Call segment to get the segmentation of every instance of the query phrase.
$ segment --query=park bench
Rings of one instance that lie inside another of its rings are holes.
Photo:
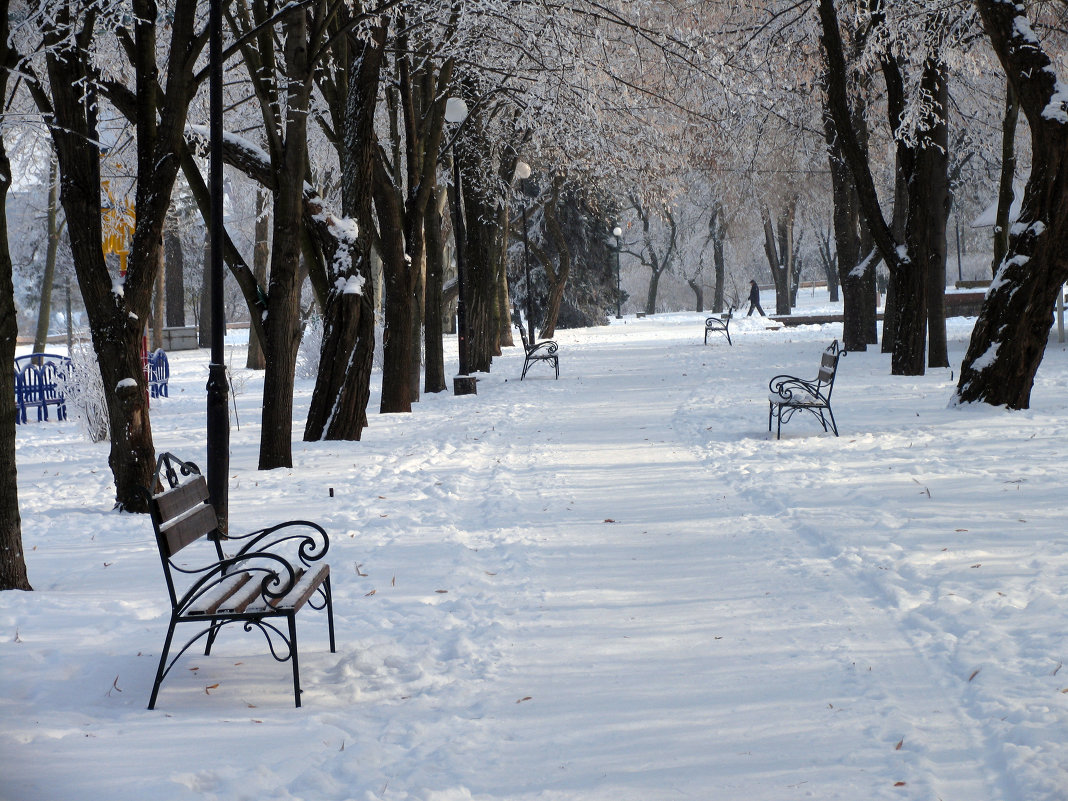
[[[151,398],[169,397],[168,383],[169,379],[169,363],[164,349],[160,348],[148,354],[145,368],[146,376]]]
[[[838,431],[831,406],[831,397],[839,361],[848,352],[839,348],[838,341],[834,340],[828,348],[823,351],[817,377],[813,380],[806,380],[788,375],[776,375],[769,383],[769,432],[772,427],[772,421],[777,419],[777,439],[781,437],[781,424],[789,421],[797,411],[807,411],[817,418],[825,431],[830,430],[838,437]]]
[[[536,362],[542,361],[547,363],[555,369],[556,378],[559,379],[559,368],[558,345],[555,341],[547,340],[531,344],[528,340],[527,334],[523,326],[522,318],[517,313],[515,325],[519,330],[525,354],[524,363],[521,376],[522,381],[530,366]]]
[[[279,662],[291,661],[295,707],[301,707],[296,621],[296,614],[305,606],[326,611],[330,650],[335,651],[333,616],[329,565],[321,562],[329,547],[329,539],[323,527],[304,520],[289,521],[238,536],[221,534],[214,507],[209,503],[207,483],[195,464],[184,462],[168,452],[158,457],[155,478],[156,493],[145,489],[172,610],[148,706],[153,709],[163,680],[181,656],[200,639],[205,641],[204,654],[208,655],[222,627],[237,622],[246,633],[257,627],[265,636],[272,656]],[[176,626],[195,627],[196,633],[171,655]],[[233,551],[224,554],[224,545]],[[285,620],[284,628],[275,622]]]
[[[709,334],[714,332],[723,334],[726,338],[729,345],[733,345],[729,331],[729,325],[733,315],[734,307],[730,305],[725,317],[710,316],[705,320],[704,343],[707,345]]]
[[[63,392],[62,381],[69,374],[71,363],[68,357],[56,354],[44,353],[36,353],[15,357],[14,364],[16,423],[27,423],[29,409],[36,409],[36,421],[49,420],[48,407],[55,407],[57,420],[63,421],[67,416],[66,401]]]

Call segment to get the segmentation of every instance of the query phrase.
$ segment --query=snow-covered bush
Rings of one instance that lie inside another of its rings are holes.
[[[91,343],[83,342],[73,345],[70,353],[71,367],[67,374],[58,379],[67,407],[68,417],[78,419],[84,432],[92,442],[97,443],[108,439],[110,434],[106,400],[97,358]]]
[[[313,379],[317,377],[323,338],[323,319],[317,315],[309,318],[305,325],[298,349],[295,374],[298,379]]]

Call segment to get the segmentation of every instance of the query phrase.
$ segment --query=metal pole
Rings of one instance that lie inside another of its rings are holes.
[[[955,218],[956,243],[958,270],[958,281],[962,281],[962,269],[961,246],[960,233],[959,218]]]
[[[228,412],[228,392],[224,359],[225,315],[223,300],[223,256],[222,239],[224,228],[223,203],[223,123],[222,0],[210,0],[209,9],[209,134],[210,254],[209,258],[211,301],[211,350],[207,388],[207,482],[210,496],[223,533],[227,532],[228,522],[229,421]]]
[[[527,298],[527,314],[528,340],[531,346],[535,343],[533,318],[532,309],[532,295],[527,225],[527,210],[525,202],[522,207],[523,221],[523,232],[525,259],[526,282]]]
[[[620,271],[620,258],[621,242],[619,236],[616,236],[617,287],[617,319],[622,319],[621,310],[621,294]]]
[[[454,395],[473,394],[477,393],[477,386],[474,379],[468,376],[467,345],[467,331],[465,297],[465,257],[466,235],[462,207],[462,189],[460,169],[456,156],[454,140],[452,149],[455,201],[453,205],[454,231],[457,271],[457,325],[459,372],[454,379]]]

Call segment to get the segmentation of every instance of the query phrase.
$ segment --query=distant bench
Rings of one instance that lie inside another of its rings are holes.
[[[726,338],[729,345],[733,345],[729,331],[729,325],[733,315],[734,307],[730,306],[725,316],[710,316],[705,320],[704,342],[707,346],[708,338],[710,333],[722,333]]]
[[[169,364],[166,353],[161,347],[148,355],[145,367],[146,379],[151,397],[169,397],[168,385],[169,381]]]
[[[20,424],[28,422],[28,409],[36,409],[36,421],[47,421],[49,417],[48,407],[55,407],[57,421],[67,418],[66,400],[63,394],[62,381],[68,375],[71,368],[71,360],[63,355],[47,353],[35,353],[16,357],[14,363],[14,379],[16,411],[16,422]]]
[[[521,375],[521,381],[525,376],[530,366],[536,362],[544,362],[554,368],[556,379],[559,379],[559,366],[558,345],[555,341],[545,340],[540,342],[530,343],[523,325],[522,318],[517,315],[517,321],[516,326],[519,330],[525,354],[524,363]]]

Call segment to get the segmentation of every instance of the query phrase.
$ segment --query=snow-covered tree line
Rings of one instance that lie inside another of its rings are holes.
[[[1064,0],[1020,6],[993,2],[798,2],[682,4],[667,0],[303,0],[293,3],[225,1],[227,101],[223,157],[244,198],[259,197],[256,232],[228,231],[224,258],[244,301],[265,370],[260,468],[291,465],[292,387],[303,321],[312,307],[322,319],[322,351],[304,438],[358,440],[367,422],[369,384],[380,312],[383,388],[379,412],[410,412],[421,394],[446,389],[442,335],[457,291],[453,254],[464,253],[465,339],[470,370],[486,370],[511,338],[512,306],[534,310],[545,336],[567,315],[597,319],[616,304],[614,257],[649,279],[631,301],[654,313],[665,276],[688,288],[695,306],[736,304],[749,276],[774,281],[778,312],[788,311],[805,269],[841,283],[848,349],[875,343],[876,266],[890,275],[883,341],[897,373],[917,372],[946,360],[941,298],[946,282],[946,228],[951,210],[966,219],[998,182],[1010,151],[1021,174],[1032,164],[1021,222],[1009,228],[995,282],[961,377],[960,398],[1024,406],[1063,271],[1064,170]],[[117,506],[137,512],[155,464],[139,355],[141,334],[161,310],[153,302],[177,205],[208,214],[205,164],[207,3],[190,0],[0,1],[4,8],[4,144],[35,135],[39,151],[55,154],[69,246],[107,396]],[[104,254],[110,217],[100,215],[105,195],[130,231],[124,276]],[[466,103],[466,118],[446,117],[449,100]],[[1026,332],[1027,367],[1010,370]],[[528,298],[524,272],[527,253],[537,278]],[[1022,112],[1020,136],[1009,122],[1014,102]],[[2,283],[0,303],[15,307]]]

